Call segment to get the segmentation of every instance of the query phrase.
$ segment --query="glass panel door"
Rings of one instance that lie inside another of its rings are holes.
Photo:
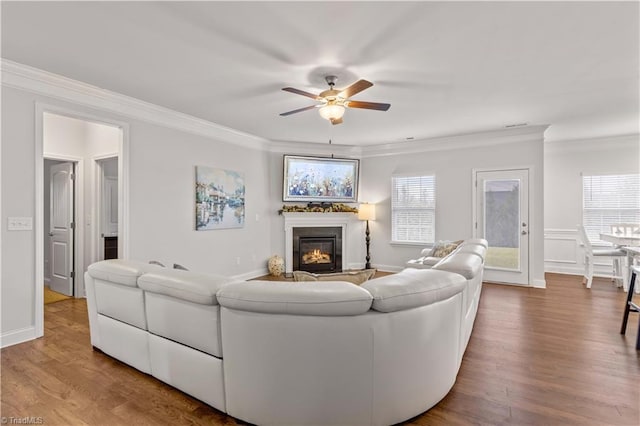
[[[528,170],[502,170],[480,172],[476,172],[476,197],[477,201],[476,212],[477,217],[476,234],[488,240],[489,246],[485,262],[485,279],[489,281],[502,282],[516,284],[529,284],[528,275],[528,253],[529,237],[528,214]]]

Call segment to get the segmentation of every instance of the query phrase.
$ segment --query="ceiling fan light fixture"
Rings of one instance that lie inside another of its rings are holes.
[[[321,117],[329,121],[334,120],[340,120],[343,116],[345,111],[345,107],[341,105],[335,104],[328,104],[319,108],[319,113]]]

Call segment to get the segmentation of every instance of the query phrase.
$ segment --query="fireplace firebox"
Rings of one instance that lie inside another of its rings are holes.
[[[293,230],[293,270],[297,270],[318,273],[342,272],[342,227],[295,227]]]

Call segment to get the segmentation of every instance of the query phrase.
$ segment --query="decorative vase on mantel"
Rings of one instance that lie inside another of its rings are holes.
[[[285,264],[284,259],[278,255],[274,255],[269,258],[268,263],[268,270],[270,274],[275,277],[279,277],[282,276],[285,270]]]

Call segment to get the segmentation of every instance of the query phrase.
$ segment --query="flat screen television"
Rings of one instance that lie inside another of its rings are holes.
[[[304,156],[284,155],[283,201],[334,202],[357,202],[359,170],[359,160],[351,159]]]

